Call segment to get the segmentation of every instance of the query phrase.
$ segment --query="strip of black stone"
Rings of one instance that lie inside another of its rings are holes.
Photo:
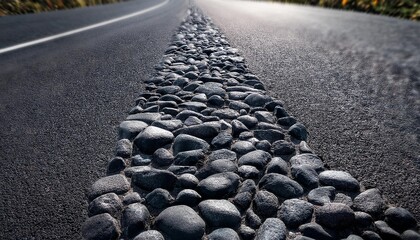
[[[110,161],[107,172],[108,176],[100,179],[93,184],[88,196],[90,202],[88,211],[89,217],[83,225],[82,234],[85,239],[132,239],[136,240],[157,239],[338,239],[420,239],[418,223],[406,209],[389,206],[378,189],[365,189],[348,172],[329,170],[307,144],[308,133],[305,127],[287,113],[282,102],[267,95],[260,80],[248,70],[244,60],[208,18],[193,7],[173,39],[162,60],[156,67],[155,76],[145,81],[147,92],[140,94],[126,121],[120,124],[115,158]]]

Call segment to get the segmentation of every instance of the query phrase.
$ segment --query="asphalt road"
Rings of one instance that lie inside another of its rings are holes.
[[[105,174],[107,162],[112,156],[117,135],[116,128],[133,105],[136,95],[143,90],[142,81],[153,72],[153,65],[159,61],[170,40],[186,13],[189,4],[187,0],[171,0],[166,5],[154,11],[123,21],[49,42],[0,55],[0,232],[0,238],[25,240],[40,239],[81,239],[80,227],[87,215],[86,189],[95,181]],[[0,48],[54,34],[117,17],[159,4],[164,0],[133,0],[125,3],[80,9],[0,18]]]
[[[204,11],[223,31],[232,45],[240,50],[247,61],[249,67],[265,84],[271,95],[283,100],[288,110],[308,127],[310,134],[310,145],[324,160],[331,168],[349,171],[367,187],[378,187],[385,195],[390,203],[408,208],[420,220],[420,48],[420,23],[374,15],[293,5],[252,1],[220,0],[197,0],[198,4]]]

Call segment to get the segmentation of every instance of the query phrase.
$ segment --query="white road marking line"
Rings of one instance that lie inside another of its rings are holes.
[[[96,28],[111,24],[117,22],[143,14],[154,10],[161,7],[169,2],[169,0],[165,0],[164,2],[149,8],[120,17],[105,21],[90,25],[80,28],[69,31],[54,35],[27,42],[8,47],[0,49],[0,54],[8,52],[27,47],[42,43],[60,38],[71,35],[90,30]]]

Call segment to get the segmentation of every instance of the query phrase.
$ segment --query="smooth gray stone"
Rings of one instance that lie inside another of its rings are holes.
[[[230,172],[223,172],[225,173],[220,173],[212,175],[201,181],[199,183],[196,190],[200,193],[203,198],[208,199],[216,199],[225,198],[231,196],[236,192],[239,185],[240,178],[237,174]]]
[[[208,238],[208,240],[240,240],[239,236],[238,235],[233,229],[229,228],[220,228],[213,231],[207,236]]]
[[[244,101],[245,103],[252,107],[262,107],[267,103],[272,101],[272,99],[270,96],[264,95],[257,93],[253,93],[249,95],[244,99]]]
[[[128,205],[139,202],[143,202],[145,200],[143,199],[142,199],[140,195],[136,192],[132,192],[127,194],[123,197],[123,201],[122,201],[124,205]]]
[[[364,231],[362,234],[362,238],[365,240],[381,240],[383,239],[379,236],[380,235],[372,231]]]
[[[177,179],[176,175],[171,172],[166,170],[152,169],[146,169],[141,171],[133,173],[132,177],[131,178],[133,184],[145,190],[151,191],[157,188],[161,188],[171,190],[174,186],[177,180]]]
[[[275,123],[276,121],[276,119],[271,112],[265,111],[256,111],[254,114],[254,115],[258,120],[258,121],[262,122]]]
[[[104,213],[108,213],[112,216],[114,216],[121,211],[123,206],[121,201],[119,197],[114,193],[107,193],[96,198],[91,202],[90,203],[88,207],[88,215],[89,217],[100,214]]]
[[[253,151],[257,149],[255,147],[251,142],[247,141],[236,141],[231,147],[231,148],[237,155],[241,156]]]
[[[232,129],[232,133],[233,137],[238,137],[242,132],[246,132],[249,131],[245,124],[244,124],[238,120],[233,120],[231,121]]]
[[[262,141],[258,141],[255,145],[256,149],[261,150],[268,152],[271,152],[271,148],[272,146],[268,140],[260,140]]]
[[[355,215],[355,224],[361,229],[366,229],[372,226],[373,222],[374,222],[373,219],[368,213],[362,212],[359,211],[358,213],[356,210]]]
[[[155,227],[165,236],[169,239],[176,240],[195,240],[200,239],[203,237],[205,229],[205,223],[201,217],[191,208],[187,206],[183,205],[176,206],[170,207],[164,210],[156,217],[155,222]]]
[[[178,176],[184,174],[188,173],[191,174],[195,174],[197,171],[197,167],[193,166],[179,166],[171,165],[167,170],[173,173]]]
[[[132,140],[144,129],[149,125],[144,122],[140,121],[124,121],[120,123],[119,128],[119,139],[127,139]]]
[[[279,157],[275,157],[271,159],[271,160],[267,165],[266,169],[266,173],[278,173],[283,175],[287,175],[288,173],[288,165],[286,161]]]
[[[386,205],[384,199],[383,199],[379,190],[375,188],[371,189],[369,189],[361,193],[357,196],[354,199],[353,204],[353,208],[357,211],[362,211],[367,213],[371,215],[371,216],[375,218],[383,214],[384,209],[385,211]]]
[[[203,123],[203,121],[198,118],[194,116],[192,116],[188,117],[184,122],[184,125],[189,127],[190,126],[198,125]]]
[[[119,173],[125,169],[126,168],[126,164],[125,160],[121,157],[115,157],[108,163],[107,174],[109,175]]]
[[[246,212],[245,219],[246,224],[252,228],[254,229],[258,229],[262,223],[261,219],[260,218],[257,214],[254,213],[252,209],[248,209]]]
[[[304,236],[309,237],[315,239],[329,240],[333,240],[336,239],[323,229],[321,225],[320,225],[316,223],[312,222],[310,223],[304,224],[298,227],[299,230]]]
[[[293,157],[289,161],[292,166],[295,165],[302,165],[304,164],[312,166],[317,172],[323,171],[324,169],[324,165],[321,159],[317,156],[313,154],[309,154],[305,153],[306,154],[300,154]]]
[[[144,158],[140,155],[136,155],[131,158],[131,162],[132,166],[146,166],[150,164],[151,163],[151,159],[148,158]]]
[[[177,103],[182,103],[183,101],[182,99],[175,95],[169,94],[167,94],[165,95],[159,98],[161,99],[158,100],[163,101],[173,101]]]
[[[341,203],[347,205],[347,206],[352,207],[353,203],[353,202],[351,197],[342,193],[337,193],[335,197],[333,202],[336,203]]]
[[[241,116],[236,119],[241,122],[249,129],[251,129],[255,127],[258,123],[258,119],[252,116],[247,115]]]
[[[179,129],[175,132],[174,133],[175,135],[184,134],[190,135],[196,137],[203,139],[211,139],[217,136],[221,130],[221,124],[218,122],[207,122],[197,125],[190,126]]]
[[[287,155],[294,154],[296,150],[295,149],[295,145],[292,143],[284,140],[280,140],[278,141],[274,141],[276,142],[272,143],[272,151],[274,155],[278,156],[283,155]]]
[[[273,114],[278,118],[286,117],[289,116],[289,115],[285,109],[281,106],[276,106],[273,111]]]
[[[212,112],[211,115],[212,116],[216,116],[220,118],[221,119],[237,119],[235,118],[239,117],[239,113],[236,111],[232,109],[226,108],[222,108],[224,109],[219,109]]]
[[[129,205],[128,205],[123,212],[121,220],[121,225],[124,231],[130,236],[134,236],[138,234],[140,232],[148,228],[148,227],[150,223],[150,214],[147,208],[143,204],[139,203],[134,203]]]
[[[275,107],[279,106],[281,107],[285,104],[280,100],[274,100],[270,102],[269,102],[264,105],[264,109],[265,107],[268,111],[273,112],[275,108]]]
[[[308,201],[312,203],[313,204],[319,205],[323,205],[327,203],[331,203],[335,197],[336,193],[335,188],[331,186],[326,186],[324,187],[319,187],[312,190],[308,193]]]
[[[236,173],[238,171],[238,167],[236,163],[227,159],[222,159],[218,160],[212,161],[208,163],[198,171],[197,175],[196,173],[197,178],[202,179],[206,178],[209,176],[217,173],[230,172]]]
[[[345,204],[337,203],[327,203],[322,206],[317,208],[315,212],[315,218],[316,222],[326,227],[333,228],[338,228],[352,226],[355,220],[355,215],[352,209]]]
[[[212,84],[206,83],[206,84],[198,86],[194,91],[196,93],[202,93],[206,94],[207,98],[209,98],[214,95],[220,96],[220,97],[224,98],[226,94],[226,92],[223,88],[216,84]]]
[[[241,218],[240,212],[238,210],[232,203],[226,200],[206,200],[199,203],[198,207],[200,214],[206,222],[208,226],[216,228],[221,228],[226,227],[235,229],[240,226]]]
[[[191,166],[195,166],[198,162],[203,161],[204,161],[205,157],[203,150],[199,149],[198,150],[194,150],[181,152],[176,155],[174,160],[174,164],[177,165]]]
[[[211,161],[222,159],[227,159],[231,161],[236,161],[237,157],[236,153],[230,150],[226,149],[221,149],[219,150],[214,151],[208,156],[208,160]]]
[[[385,222],[391,226],[394,229],[400,232],[402,232],[408,229],[413,228],[417,225],[417,222],[413,215],[407,210],[403,208],[399,207],[389,207],[385,212]]]
[[[81,232],[83,239],[90,240],[111,240],[118,239],[120,234],[119,224],[117,220],[113,218],[110,214],[106,213],[96,215],[87,219],[82,225]]]
[[[153,153],[152,158],[152,164],[159,167],[167,166],[171,165],[174,161],[174,157],[171,152],[163,148],[159,148]]]
[[[295,123],[290,127],[288,131],[289,135],[290,135],[295,138],[299,140],[306,141],[307,141],[308,132],[307,132],[306,128],[303,124],[299,123]]]
[[[253,209],[256,214],[262,218],[266,218],[275,216],[276,215],[279,204],[279,202],[276,196],[272,193],[264,190],[259,190],[256,194],[253,201]]]
[[[100,179],[93,183],[91,187],[88,195],[91,200],[99,196],[104,194],[113,192],[117,194],[122,194],[126,192],[130,189],[130,184],[124,176],[120,174],[116,174],[116,175],[107,176]]]
[[[233,140],[233,138],[231,134],[226,131],[222,131],[216,137],[215,136],[211,142],[211,145],[218,149],[223,148],[229,148]]]
[[[133,240],[165,240],[163,235],[158,231],[154,230],[150,230],[143,232],[136,236]]]
[[[167,190],[161,188],[157,188],[152,191],[146,195],[145,199],[145,203],[149,208],[154,209],[163,209],[168,207],[174,202],[174,198],[171,195]]]
[[[380,220],[375,222],[374,223],[378,233],[381,237],[382,239],[391,240],[400,240],[401,238],[400,234],[396,231],[390,227],[388,225],[386,222]]]
[[[191,189],[185,189],[181,191],[180,191],[177,196],[175,202],[180,205],[186,205],[192,207],[194,207],[198,205],[202,198],[201,197],[197,192]]]
[[[177,119],[173,119],[175,120],[162,120],[156,121],[152,123],[152,126],[158,127],[166,130],[172,132],[182,127],[183,125],[182,121]]]
[[[214,95],[209,98],[208,99],[207,103],[212,106],[221,108],[225,103],[225,100],[221,97],[217,95]]]
[[[116,145],[115,152],[116,156],[124,158],[128,158],[131,157],[132,151],[133,150],[132,143],[127,139],[122,139],[118,140]]]
[[[155,121],[156,121],[160,120],[162,115],[159,113],[138,113],[136,114],[128,115],[127,120],[135,120],[145,122],[145,123],[150,125],[151,124]]]
[[[280,219],[276,218],[267,218],[264,222],[260,227],[256,233],[256,235],[255,239],[258,240],[285,240],[287,236],[288,231],[285,225]]]
[[[182,175],[178,177],[177,186],[183,189],[193,189],[198,185],[199,181],[193,174],[185,173],[187,174],[182,174]]]
[[[328,170],[321,172],[319,175],[319,180],[322,185],[335,187],[337,190],[350,191],[352,192],[360,190],[360,186],[358,181],[348,173],[343,171],[329,170]]]
[[[173,154],[176,155],[180,152],[188,151],[193,150],[200,150],[207,151],[210,147],[210,145],[205,141],[199,138],[190,135],[184,134],[179,134],[175,139],[172,147],[173,149]]]
[[[404,231],[401,235],[401,239],[404,240],[419,240],[420,238],[420,234],[417,232],[413,230],[408,230]]]
[[[277,141],[282,140],[284,139],[284,135],[281,131],[274,129],[266,129],[262,130],[254,130],[253,132],[255,137],[259,140],[266,140],[270,142],[272,144]]]
[[[238,173],[242,178],[249,179],[247,178],[255,179],[259,177],[260,173],[260,172],[256,167],[249,165],[242,165],[242,166],[238,168]]]
[[[174,94],[182,90],[181,89],[179,86],[165,86],[163,87],[157,87],[159,88],[155,91],[158,93],[162,95],[169,94]]]
[[[348,240],[363,240],[363,238],[357,235],[352,234],[350,235],[345,239]]]
[[[296,228],[301,225],[311,221],[314,208],[312,204],[306,201],[298,199],[290,199],[284,201],[280,207],[278,213],[278,217],[285,223],[287,227],[292,228]]]
[[[146,128],[134,139],[134,142],[138,149],[142,152],[148,154],[152,154],[158,149],[163,147],[168,144],[172,143],[174,139],[174,135],[170,132],[161,128],[156,127],[152,126],[150,126]]]
[[[253,197],[251,193],[247,192],[240,192],[231,200],[237,207],[243,210],[244,210],[248,209],[253,199],[251,198]]]
[[[198,117],[196,118],[202,119],[203,117],[204,116],[200,113],[198,113],[194,111],[188,110],[184,110],[182,111],[176,115],[176,119],[183,121],[185,121],[188,117],[193,116]]]
[[[189,110],[195,111],[196,112],[200,112],[208,107],[207,106],[207,105],[201,102],[194,102],[193,98],[191,102],[186,102],[179,104],[179,107],[182,108]],[[206,101],[206,98],[202,100]],[[204,96],[205,98],[205,95]]]
[[[271,159],[271,155],[267,152],[260,150],[254,150],[256,151],[249,152],[239,158],[238,162],[239,166],[246,165],[250,165],[255,167],[259,169],[263,169]]]
[[[238,191],[238,193],[247,192],[252,194],[252,195],[256,193],[256,188],[257,188],[255,183],[254,180],[248,179],[244,181],[243,181]]]
[[[239,236],[244,240],[253,240],[255,237],[255,230],[245,225],[241,225],[241,226],[238,231]]]
[[[269,191],[275,194],[277,197],[289,199],[291,198],[295,198],[299,197],[303,195],[303,188],[296,182],[286,176],[280,174],[274,173],[269,173],[262,177],[259,183],[259,185],[260,189],[264,189]]]
[[[248,112],[250,110],[250,106],[247,104],[241,101],[231,101],[229,104],[229,108],[233,109],[234,110],[238,111],[242,109],[246,110]]]
[[[304,165],[294,165],[291,169],[291,173],[293,178],[302,185],[309,189],[313,189],[319,186],[319,180],[317,172],[313,168],[312,166],[303,164]]]

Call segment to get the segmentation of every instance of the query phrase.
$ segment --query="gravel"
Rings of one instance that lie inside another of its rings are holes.
[[[90,195],[90,216],[83,225],[85,230],[102,224],[106,232],[82,233],[90,240],[102,234],[123,239],[146,238],[148,233],[151,238],[186,239],[286,239],[299,236],[303,239],[356,239],[360,236],[400,237],[400,232],[408,230],[416,231],[417,221],[404,209],[390,207],[377,189],[367,189],[348,172],[329,169],[318,155],[314,153],[306,141],[309,135],[304,125],[289,119],[282,102],[267,95],[261,82],[247,68],[245,61],[212,23],[195,8],[191,8],[189,15],[174,36],[170,46],[156,67],[156,74],[145,81],[147,92],[140,94],[136,101],[137,110],[131,113],[119,133],[125,137],[119,141],[117,154],[125,164],[118,166],[124,175],[118,172],[94,182]],[[133,121],[143,122],[137,126]],[[119,198],[132,200],[118,201]]]

